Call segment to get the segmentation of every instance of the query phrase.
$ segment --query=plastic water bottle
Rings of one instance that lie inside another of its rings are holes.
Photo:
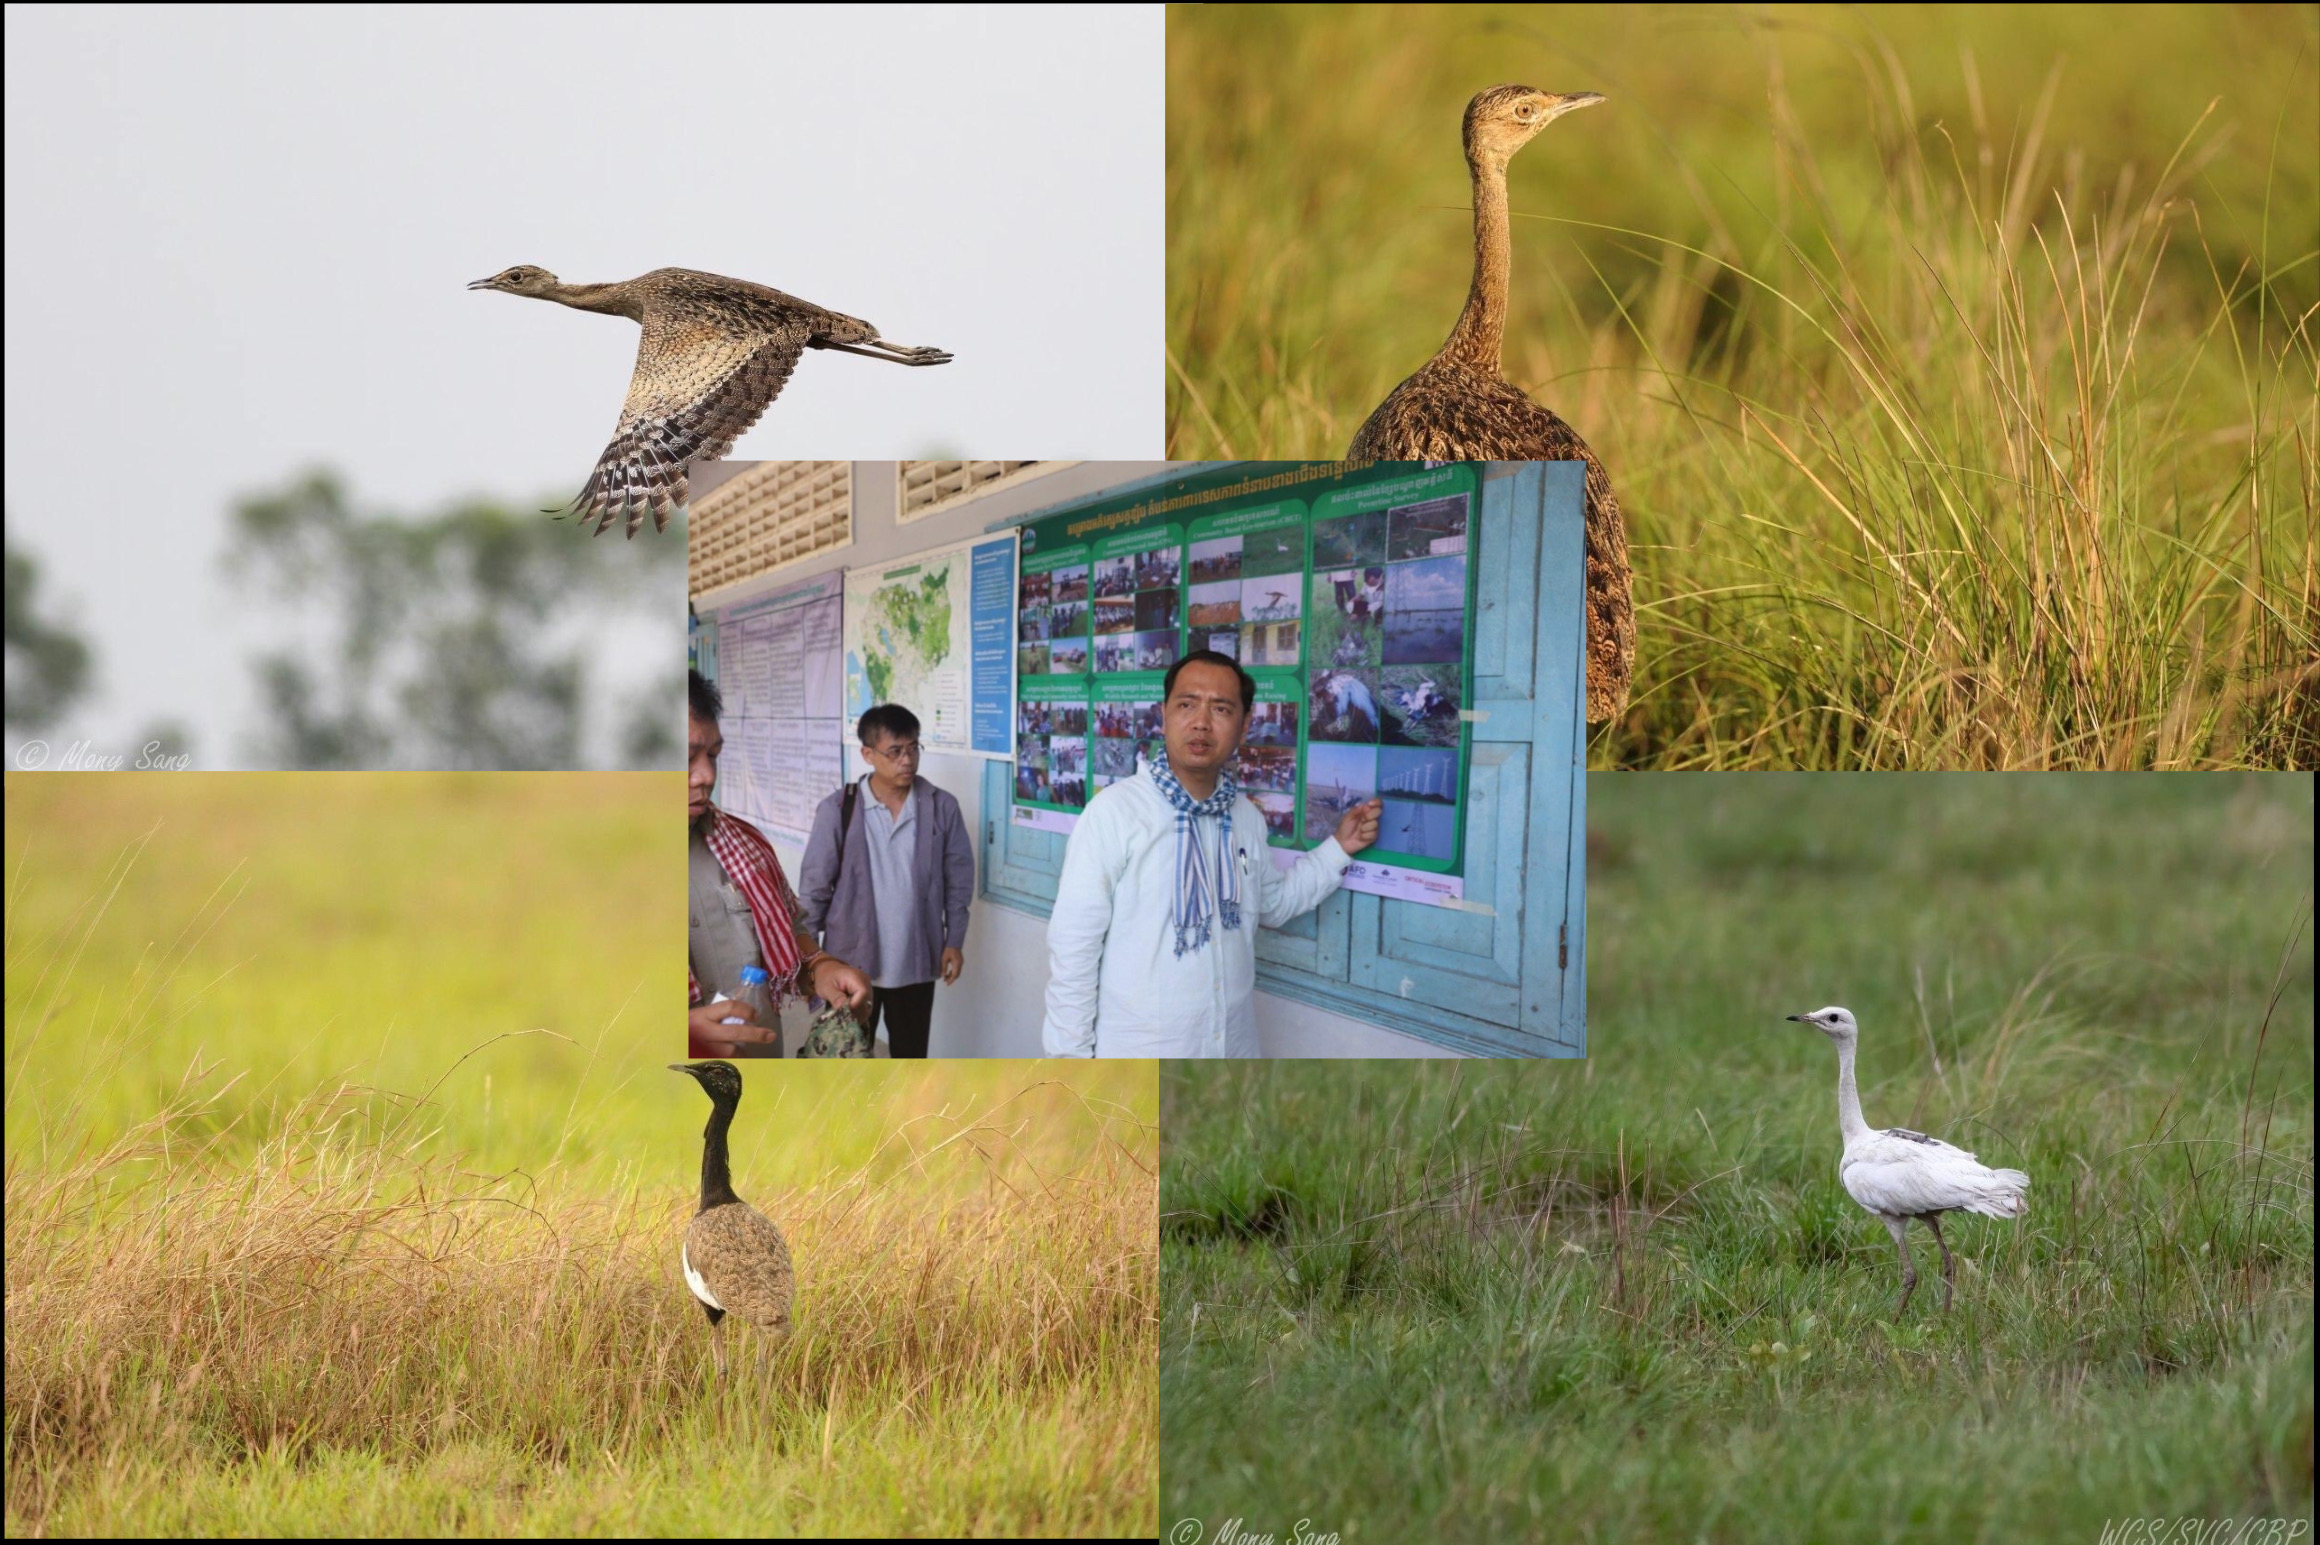
[[[773,1023],[769,973],[763,968],[755,965],[742,967],[740,988],[736,994],[718,993],[709,1001],[746,1003],[752,1010],[752,1018],[757,1025],[768,1026]],[[720,1024],[735,1025],[751,1022],[737,1017],[720,1019]]]
[[[744,966],[740,972],[741,986],[733,998],[750,1006],[754,1022],[763,1027],[773,1023],[769,973],[762,966]],[[722,1022],[731,1024],[745,1022],[738,1019],[729,1019]]]

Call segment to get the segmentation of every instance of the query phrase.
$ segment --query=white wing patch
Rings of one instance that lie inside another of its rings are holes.
[[[710,1290],[703,1277],[690,1266],[689,1253],[685,1246],[680,1244],[680,1257],[684,1279],[689,1289],[695,1297],[709,1307],[724,1312],[724,1307]]]

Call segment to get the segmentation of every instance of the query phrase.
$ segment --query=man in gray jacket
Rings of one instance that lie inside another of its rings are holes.
[[[918,775],[920,721],[900,705],[883,704],[863,713],[856,728],[868,774],[824,799],[818,808],[801,870],[801,924],[831,954],[854,964],[870,977],[873,990],[866,1021],[873,1033],[883,1016],[893,1057],[926,1057],[935,982],[955,983],[963,966],[963,944],[974,883],[973,848],[956,799]]]

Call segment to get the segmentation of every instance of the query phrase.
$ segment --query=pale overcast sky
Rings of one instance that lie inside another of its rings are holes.
[[[6,10],[6,512],[12,540],[41,561],[45,610],[73,620],[98,648],[99,692],[55,735],[117,740],[160,718],[191,725],[200,766],[235,766],[254,711],[245,659],[276,634],[218,571],[229,503],[315,465],[339,470],[360,506],[428,513],[466,493],[525,500],[576,491],[612,430],[638,343],[634,323],[463,287],[517,262],[592,282],[678,265],[756,280],[872,321],[890,339],[952,350],[955,364],[920,370],[816,351],[733,454],[739,458],[924,456],[1143,458],[1162,454],[1162,8],[866,10],[832,6],[363,10],[27,9]],[[642,663],[632,628],[606,665],[613,684],[634,685],[667,661]]]

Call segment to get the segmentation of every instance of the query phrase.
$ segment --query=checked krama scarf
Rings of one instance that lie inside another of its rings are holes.
[[[800,994],[797,980],[801,963],[796,927],[799,906],[771,845],[753,826],[712,806],[705,840],[729,881],[739,888],[749,905],[774,1004]],[[698,982],[689,975],[690,1001],[696,1005],[704,1000]]]
[[[1152,781],[1175,812],[1177,848],[1172,916],[1175,929],[1174,952],[1177,957],[1204,947],[1211,939],[1211,917],[1225,930],[1238,930],[1241,923],[1240,876],[1231,851],[1231,817],[1241,791],[1230,767],[1220,772],[1215,790],[1207,800],[1195,801],[1177,780],[1164,753],[1148,766]],[[1201,818],[1213,818],[1216,832],[1212,855],[1202,852]]]

